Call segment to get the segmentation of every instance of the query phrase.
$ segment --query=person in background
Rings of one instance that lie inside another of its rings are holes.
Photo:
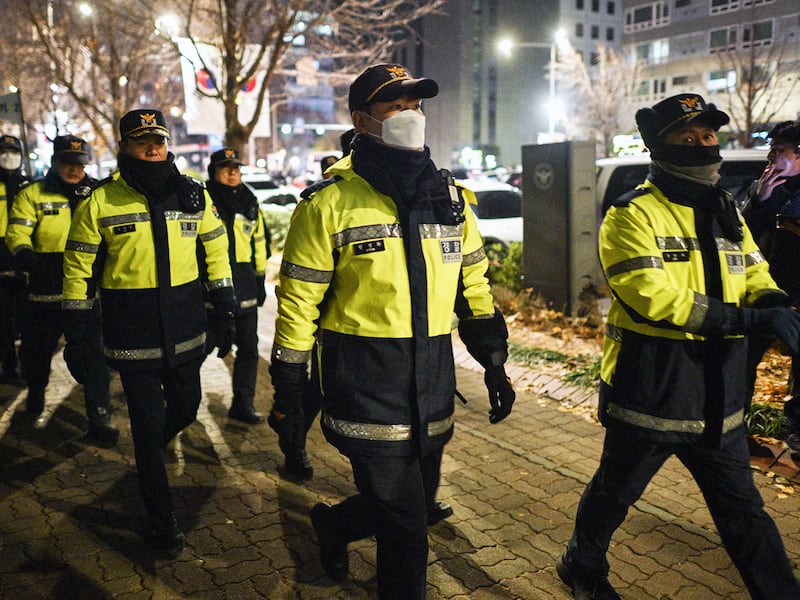
[[[266,298],[265,277],[267,260],[270,255],[269,244],[269,232],[255,196],[241,181],[241,160],[237,151],[231,148],[223,148],[213,153],[210,158],[206,187],[225,226],[228,238],[228,248],[237,303],[236,314],[236,355],[234,360],[232,381],[233,391],[232,403],[228,413],[229,418],[249,424],[258,424],[264,422],[264,416],[255,410],[254,403],[258,366],[258,307],[263,306]]]
[[[235,337],[235,302],[225,229],[202,185],[180,174],[168,149],[169,131],[162,113],[154,109],[136,109],[125,114],[119,121],[118,171],[96,188],[87,200],[79,205],[73,219],[64,256],[65,358],[70,369],[79,368],[80,349],[86,345],[96,292],[101,296],[104,352],[109,365],[118,370],[126,398],[135,453],[137,474],[146,516],[144,537],[154,548],[175,557],[182,549],[186,539],[175,518],[163,452],[172,439],[195,420],[201,399],[200,367],[205,357],[206,331],[210,325],[220,358],[228,354]],[[197,256],[204,256],[209,301],[214,305],[214,319],[208,324]]]
[[[19,312],[24,301],[25,287],[24,274],[18,272],[12,255],[5,242],[9,215],[14,199],[21,188],[29,181],[23,170],[23,147],[19,138],[3,134],[0,138],[0,383],[20,385],[24,382],[18,371],[19,362],[16,347],[16,341],[19,336]]]
[[[759,247],[769,263],[771,274],[781,289],[788,293],[796,304],[800,301],[800,199],[800,120],[780,122],[769,132],[770,148],[767,158],[768,162],[760,178],[750,186],[747,200],[742,213]],[[793,353],[788,384],[789,399],[784,403],[783,410],[794,431],[787,437],[786,442],[795,450],[800,450],[800,374],[800,357]],[[757,376],[757,368],[764,354],[775,341],[775,337],[755,334],[749,338],[747,372],[752,396]]]
[[[326,175],[325,174],[328,168],[340,159],[335,155],[327,155],[320,160],[320,166],[322,178],[324,179]]]
[[[718,187],[721,159],[717,131],[729,122],[729,116],[696,94],[679,94],[636,112],[636,123],[652,158],[647,181],[615,201],[601,222],[598,255],[613,296],[608,315],[601,371],[599,418],[607,429],[599,467],[579,501],[573,534],[557,566],[557,574],[579,600],[615,600],[621,598],[608,580],[609,566],[606,556],[611,537],[667,458],[675,454],[693,476],[703,494],[722,541],[753,598],[800,599],[800,587],[775,525],[763,507],[763,501],[753,481],[743,413],[748,400],[745,364],[748,334],[763,331],[779,337],[796,352],[800,341],[800,315],[789,308],[787,295],[778,288],[730,193]]]
[[[98,182],[84,172],[89,159],[89,149],[86,141],[71,134],[54,138],[52,164],[45,177],[23,188],[18,194],[10,213],[6,242],[15,259],[18,271],[27,274],[27,298],[22,315],[20,355],[23,373],[28,389],[25,405],[28,412],[36,416],[44,410],[45,390],[49,381],[52,357],[63,332],[62,290],[63,278],[63,256],[72,217],[79,204],[85,200]],[[87,335],[86,352],[80,357],[79,370],[72,372],[78,383],[83,384],[87,418],[89,422],[88,436],[102,442],[116,443],[119,432],[110,422],[109,372],[103,357],[98,304],[93,307]]]
[[[455,373],[451,340],[453,310],[459,318],[459,332],[471,354],[483,365],[490,402],[489,422],[497,423],[509,415],[516,395],[503,367],[508,354],[505,319],[495,307],[485,272],[488,264],[474,216],[449,172],[436,169],[424,141],[425,121],[420,99],[435,97],[439,87],[432,79],[414,79],[402,64],[379,64],[366,69],[350,86],[349,107],[356,134],[350,154],[328,169],[329,178],[304,191],[287,235],[277,290],[278,310],[270,371],[274,388],[274,403],[270,417],[280,439],[292,443],[305,436],[302,408],[310,352],[317,343],[323,434],[351,463],[358,494],[334,506],[320,502],[311,509],[311,521],[319,541],[321,565],[332,580],[344,580],[349,570],[347,543],[374,535],[377,543],[377,577],[379,598],[411,600],[425,598],[428,550],[427,525],[439,482],[442,451],[453,432]]]

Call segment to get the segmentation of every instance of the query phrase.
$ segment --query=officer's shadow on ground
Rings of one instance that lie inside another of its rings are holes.
[[[429,529],[429,543],[430,551],[437,556],[437,564],[455,580],[460,582],[465,588],[464,593],[470,594],[479,590],[491,590],[491,598],[506,598],[513,600],[520,597],[502,586],[501,582],[488,574],[483,567],[471,558],[472,554],[476,553],[480,550],[474,547],[465,533],[454,523],[444,521]]]
[[[81,502],[68,498],[43,498],[43,502],[51,509],[68,515],[77,522],[84,533],[90,535],[100,544],[107,546],[141,567],[147,574],[156,575],[160,565],[175,560],[174,556],[154,550],[144,539],[145,521],[138,484],[138,478],[131,468],[101,495],[95,497],[89,502]],[[192,538],[196,536],[195,527],[216,488],[205,486],[188,486],[181,488],[173,486],[172,491],[175,498],[175,513],[181,529],[187,533],[187,546],[182,557],[192,552]]]
[[[27,413],[21,404],[11,416],[9,425],[0,445],[3,457],[0,481],[11,489],[27,485],[63,463],[72,459],[86,448],[87,443],[95,444],[87,438],[86,431],[88,424],[85,414],[75,409],[75,404],[83,405],[83,396],[80,388],[74,388],[66,398],[54,407],[47,406],[44,415],[34,415]]]

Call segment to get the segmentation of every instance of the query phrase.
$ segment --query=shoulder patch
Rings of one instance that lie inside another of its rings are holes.
[[[313,184],[305,188],[300,194],[301,198],[305,199],[309,199],[313,194],[326,187],[332,184],[341,179],[341,177],[337,175],[330,178],[325,179]]]
[[[636,198],[650,193],[650,190],[645,188],[637,188],[622,195],[612,202],[610,206],[619,207],[626,207]]]

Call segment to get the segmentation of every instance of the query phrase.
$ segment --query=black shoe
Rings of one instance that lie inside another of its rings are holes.
[[[111,419],[109,411],[104,407],[98,407],[90,412],[89,417],[89,426],[86,436],[101,443],[115,445],[119,437],[119,430],[111,424]]]
[[[583,576],[574,566],[568,556],[565,554],[556,562],[556,570],[559,577],[572,591],[573,597],[577,600],[621,600],[621,598],[611,585],[606,577],[602,577],[596,578]]]
[[[154,549],[162,551],[174,558],[180,554],[184,547],[186,539],[184,534],[178,526],[174,515],[170,515],[166,520],[152,519],[148,519],[145,535],[145,539]]]
[[[337,540],[335,535],[327,521],[330,517],[331,505],[324,503],[317,503],[310,511],[311,522],[320,545],[320,560],[324,570],[330,579],[337,582],[343,581],[347,578],[349,570],[349,557],[347,549],[347,544]]]
[[[228,412],[228,418],[249,424],[258,424],[263,423],[265,419],[263,415],[257,412],[251,407],[232,406]]]
[[[284,467],[287,473],[294,478],[302,482],[313,478],[313,467],[309,460],[305,448],[298,452],[294,452],[286,455],[285,460]]]
[[[45,392],[44,388],[29,388],[25,403],[26,411],[34,416],[43,413],[45,398],[44,399]]]
[[[428,511],[428,518],[427,520],[428,526],[432,526],[453,515],[453,509],[448,503],[441,501],[436,501],[433,509]]]

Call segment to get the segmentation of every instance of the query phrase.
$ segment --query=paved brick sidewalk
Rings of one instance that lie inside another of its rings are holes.
[[[178,520],[187,532],[188,546],[177,560],[161,560],[139,541],[141,513],[129,429],[119,384],[115,380],[114,421],[123,431],[115,448],[96,448],[81,438],[85,425],[81,390],[73,385],[60,356],[56,357],[44,418],[33,422],[22,410],[24,391],[0,386],[0,598],[97,599],[375,598],[375,545],[371,539],[351,545],[351,577],[344,584],[333,584],[324,575],[317,558],[317,546],[307,511],[318,500],[337,501],[354,492],[347,461],[325,442],[317,425],[311,432],[309,449],[315,468],[315,478],[303,487],[280,477],[276,438],[267,426],[247,427],[227,420],[231,362],[210,358],[203,367],[204,400],[198,422],[186,430],[172,449],[169,467]],[[581,397],[556,381],[542,381],[535,373],[514,369],[520,395],[512,417],[497,425],[488,424],[488,404],[481,376],[461,349],[457,348],[459,390],[470,402],[457,407],[456,435],[446,449],[440,498],[453,504],[455,516],[430,530],[429,599],[569,599],[553,568],[569,536],[579,495],[596,467],[604,431],[584,411],[568,409],[544,394]],[[722,548],[698,490],[683,466],[672,460],[663,468],[613,540],[611,551],[612,581],[626,599],[744,599],[748,596]],[[755,477],[793,561],[800,559],[800,493],[759,472]],[[266,368],[271,340],[271,318],[267,309],[262,318],[260,376],[257,407],[266,412],[269,402]]]

